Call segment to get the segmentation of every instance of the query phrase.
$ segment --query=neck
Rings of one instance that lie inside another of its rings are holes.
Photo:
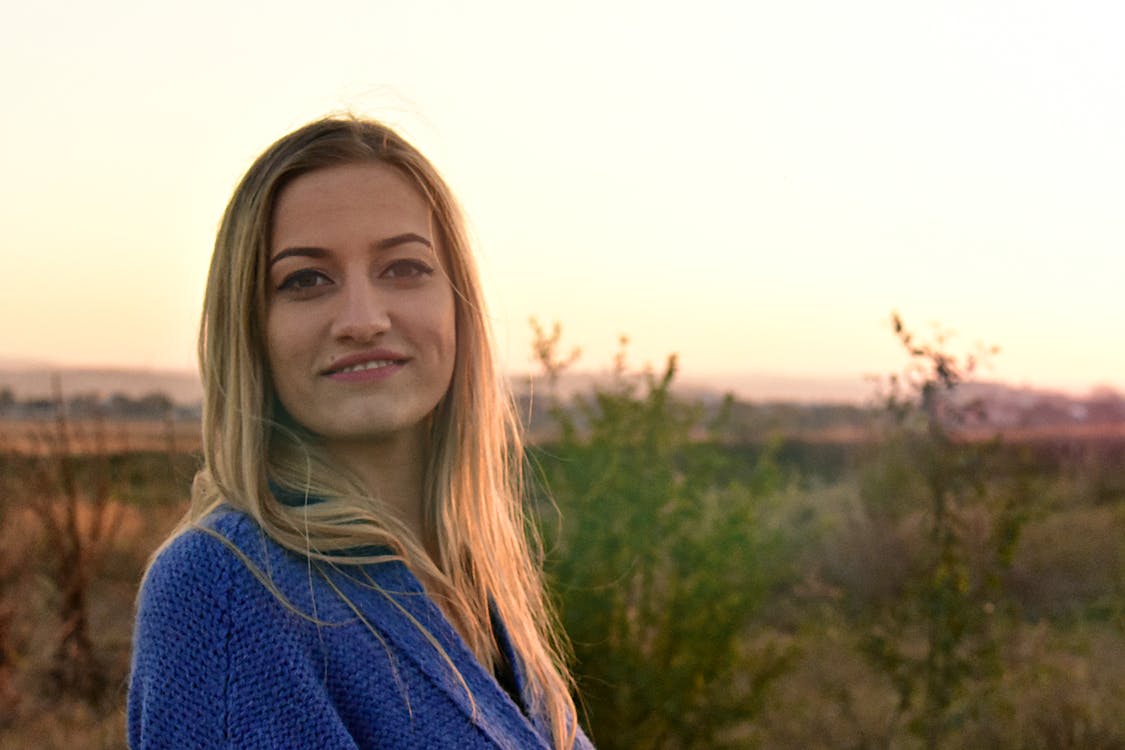
[[[331,455],[360,479],[369,493],[380,501],[414,536],[416,541],[425,548],[429,548],[424,511],[423,490],[426,456],[426,441],[422,430],[418,429],[383,440],[335,441],[327,446]]]

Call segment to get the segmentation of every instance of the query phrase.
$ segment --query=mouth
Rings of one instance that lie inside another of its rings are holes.
[[[405,363],[405,360],[374,360],[366,362],[329,370],[324,373],[330,375],[337,374],[343,374],[375,370],[394,365]]]
[[[392,372],[407,363],[408,359],[392,352],[374,352],[370,353],[343,357],[322,371],[321,375],[330,377],[370,373],[375,374],[379,371]]]

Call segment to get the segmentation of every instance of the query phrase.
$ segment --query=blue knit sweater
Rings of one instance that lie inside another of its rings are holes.
[[[136,626],[128,709],[129,743],[134,750],[205,748],[315,748],[319,750],[406,748],[535,748],[551,748],[547,722],[518,705],[478,661],[408,569],[399,562],[335,570],[330,580],[352,601],[374,629],[369,629],[307,561],[272,542],[247,515],[223,508],[209,516],[203,524],[231,541],[260,568],[296,608],[322,621],[320,625],[287,609],[223,542],[197,529],[178,536],[156,559],[141,590]],[[523,675],[502,627],[498,627],[498,643],[514,668],[514,693],[527,696]],[[438,651],[405,613],[413,617],[436,639],[468,685],[472,700]],[[581,732],[576,748],[592,748]]]

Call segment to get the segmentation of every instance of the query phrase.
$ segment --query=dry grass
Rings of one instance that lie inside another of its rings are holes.
[[[0,748],[124,748],[125,744],[125,703],[135,599],[140,576],[148,557],[183,513],[188,485],[184,476],[195,460],[189,456],[154,456],[142,454],[90,457],[76,468],[80,481],[97,461],[113,461],[114,492],[101,509],[87,497],[78,498],[73,507],[79,537],[91,538],[102,513],[103,537],[91,564],[87,595],[89,627],[103,688],[88,700],[60,694],[50,672],[62,628],[59,616],[60,592],[52,575],[56,545],[48,536],[43,511],[61,518],[67,514],[65,498],[49,501],[25,496],[37,486],[32,477],[36,457],[0,455],[0,478],[4,487],[0,500],[0,615],[6,606],[11,615],[0,643],[4,658],[0,663]],[[112,520],[113,533],[105,537],[106,519]]]
[[[31,710],[21,709],[11,726],[0,733],[0,743],[6,748],[54,750],[118,750],[125,747],[125,722],[123,701],[107,711],[76,700],[64,699],[51,702],[42,701]]]
[[[118,455],[138,452],[197,453],[201,446],[200,424],[196,421],[120,420],[69,420],[66,427],[70,453],[78,455],[90,455],[107,454]],[[0,452],[28,456],[42,456],[52,454],[57,450],[58,439],[56,425],[53,421],[22,419],[24,420],[0,419]]]

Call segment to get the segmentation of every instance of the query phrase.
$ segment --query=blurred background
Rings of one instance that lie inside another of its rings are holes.
[[[251,160],[280,135],[329,112],[354,112],[388,121],[424,151],[450,181],[470,219],[502,356],[529,428],[542,486],[564,512],[543,520],[561,615],[576,644],[576,670],[599,747],[1125,748],[1125,253],[1125,7],[1111,2],[570,2],[167,2],[5,2],[0,37],[0,254],[8,282],[0,300],[0,687],[0,745],[16,747],[120,747],[133,596],[145,559],[183,511],[199,441],[195,340],[211,244],[226,201]],[[624,599],[605,592],[643,572]]]

